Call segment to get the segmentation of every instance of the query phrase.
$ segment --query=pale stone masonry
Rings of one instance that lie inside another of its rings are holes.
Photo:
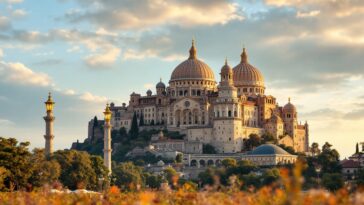
[[[144,119],[144,124],[150,126],[162,126],[172,131],[178,131],[186,135],[184,149],[186,153],[202,153],[202,144],[212,144],[219,153],[238,153],[244,151],[243,141],[253,134],[261,135],[270,134],[279,141],[294,148],[298,152],[308,152],[309,137],[309,123],[302,124],[298,123],[298,113],[296,108],[290,100],[283,107],[278,104],[275,97],[264,93],[266,89],[263,76],[259,69],[250,64],[246,49],[240,55],[241,59],[239,64],[232,68],[228,64],[227,59],[220,71],[220,83],[216,82],[213,70],[204,62],[198,59],[197,50],[193,41],[188,59],[179,64],[173,71],[167,86],[161,80],[156,85],[156,93],[149,90],[143,95],[133,92],[130,96],[129,103],[118,106],[111,102],[110,109],[112,113],[111,124],[114,129],[118,130],[123,127],[129,131],[133,115],[135,112],[139,120]]]

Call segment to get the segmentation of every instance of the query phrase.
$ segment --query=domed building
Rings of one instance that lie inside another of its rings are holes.
[[[220,70],[219,76],[216,76],[209,65],[198,58],[195,42],[193,40],[187,59],[180,63],[172,70],[168,84],[163,83],[162,79],[156,83],[155,91],[148,90],[145,95],[132,92],[128,105],[110,107],[113,113],[111,122],[114,130],[123,127],[129,131],[134,112],[142,125],[140,129],[160,129],[165,128],[185,134],[185,144],[182,152],[192,154],[202,154],[202,145],[209,144],[214,146],[218,153],[224,154],[245,152],[244,142],[250,135],[255,134],[260,136],[269,134],[279,141],[291,146],[298,152],[308,152],[308,124],[299,124],[297,110],[290,100],[284,107],[279,106],[275,97],[265,93],[265,82],[261,71],[249,62],[247,50],[244,48],[240,56],[240,63],[232,68],[226,59]],[[219,77],[219,83],[217,83],[215,77]]]
[[[295,162],[298,156],[290,154],[277,145],[271,144],[264,144],[257,147],[252,151],[246,154],[247,155],[242,155],[242,160],[247,160],[251,161],[256,164],[262,166],[271,166],[283,164],[290,164]]]

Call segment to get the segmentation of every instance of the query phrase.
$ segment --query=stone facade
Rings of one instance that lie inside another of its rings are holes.
[[[284,106],[278,106],[275,97],[265,94],[264,78],[259,69],[249,64],[246,49],[241,55],[241,62],[233,68],[229,66],[227,60],[221,69],[219,85],[216,83],[213,71],[208,65],[197,58],[197,53],[194,43],[190,50],[190,55],[188,59],[177,66],[174,70],[167,86],[161,80],[157,84],[155,93],[149,90],[143,95],[132,92],[128,105],[116,106],[112,103],[110,107],[113,114],[111,122],[114,130],[123,127],[129,130],[134,112],[140,121],[143,117],[145,125],[163,126],[169,130],[178,131],[186,134],[184,150],[188,153],[202,153],[202,144],[213,144],[219,153],[237,153],[243,150],[243,140],[253,133],[260,135],[268,133],[279,139],[283,136],[291,138],[286,140],[297,152],[308,152],[308,123],[302,125],[298,123],[298,116],[296,108],[290,101]]]

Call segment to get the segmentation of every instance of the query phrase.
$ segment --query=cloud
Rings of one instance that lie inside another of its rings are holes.
[[[13,84],[27,85],[42,86],[42,87],[47,86],[51,86],[52,82],[51,78],[46,74],[45,73],[35,72],[21,63],[8,63],[1,61],[0,62],[0,71],[1,81]]]
[[[0,0],[0,4],[1,2],[5,2],[11,4],[16,4],[21,3],[24,1],[22,0]]]
[[[355,120],[357,120],[364,119],[364,109],[358,109],[354,110],[344,115],[344,119]]]
[[[206,25],[225,24],[234,20],[242,20],[243,16],[239,12],[239,5],[228,0],[204,0],[200,1],[188,0],[144,0],[140,1],[126,0],[112,0],[108,1],[94,0],[92,2],[83,0],[75,0],[85,9],[82,11],[73,11],[66,14],[65,18],[71,22],[76,22],[87,21],[108,29],[145,29],[158,26],[171,25],[176,25],[184,27],[187,27],[199,25]]]
[[[71,89],[66,89],[68,90],[65,90],[62,92],[66,95],[74,95],[77,93],[75,91]]]
[[[107,98],[103,96],[101,96],[93,95],[93,94],[89,92],[85,92],[84,94],[80,95],[80,99],[84,101],[98,103],[103,103],[107,102]]]
[[[16,18],[20,18],[26,16],[27,14],[27,12],[25,10],[21,9],[15,9],[17,10],[13,10],[11,14],[12,16]]]
[[[127,49],[123,54],[123,59],[126,60],[139,60],[149,58],[159,58],[164,61],[180,61],[185,59],[186,57],[187,56],[177,54],[165,55],[161,54],[158,49],[149,49],[141,51],[136,50],[132,49]]]
[[[94,53],[88,56],[84,59],[86,64],[90,67],[96,67],[94,68],[101,67],[105,67],[110,66],[116,61],[120,54],[121,50],[119,48],[109,45],[105,45],[107,46],[102,47],[100,53]]]
[[[4,16],[0,16],[0,29],[6,29],[10,27],[11,25],[11,23],[8,17]]]
[[[0,57],[1,59],[4,55],[3,51],[0,47]]]
[[[57,42],[58,41],[71,43],[72,47],[66,51],[69,52],[76,52],[80,50],[80,46],[86,47],[89,52],[83,59],[86,65],[93,68],[101,68],[109,66],[116,62],[120,54],[121,49],[116,46],[116,37],[112,36],[106,36],[106,37],[102,34],[98,34],[91,32],[85,32],[75,29],[53,29],[47,32],[32,31],[20,30],[14,30],[7,36],[6,40],[9,41],[10,40],[22,42],[29,44],[43,45],[47,43]],[[38,53],[35,55],[53,55],[53,52],[46,52],[44,53]]]
[[[0,127],[3,126],[10,126],[15,124],[15,123],[11,121],[6,119],[1,119],[0,117]]]
[[[149,89],[151,89],[155,87],[155,84],[151,83],[146,83],[145,85],[144,83],[144,88]]]
[[[318,10],[313,10],[315,11],[304,12],[298,11],[296,16],[299,18],[305,18],[314,17],[320,14],[320,11]]]

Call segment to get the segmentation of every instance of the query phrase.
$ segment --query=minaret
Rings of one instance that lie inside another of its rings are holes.
[[[55,119],[54,115],[53,114],[53,108],[55,103],[52,98],[51,93],[49,93],[48,99],[45,103],[46,107],[46,111],[47,115],[43,117],[45,121],[46,125],[46,132],[44,136],[45,140],[46,140],[45,145],[45,153],[46,157],[49,157],[53,152],[53,141],[54,137],[53,130],[53,123]]]
[[[110,109],[109,104],[107,104],[104,113],[104,151],[104,164],[108,169],[110,174],[112,173],[111,168],[111,151],[112,153],[111,144],[111,127],[112,127],[110,122],[111,118],[111,113]]]

